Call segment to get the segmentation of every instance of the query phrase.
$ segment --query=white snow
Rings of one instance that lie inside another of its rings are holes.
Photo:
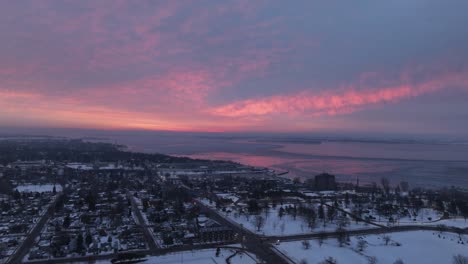
[[[225,249],[221,250],[220,256],[216,258],[216,249],[207,249],[209,250],[189,251],[180,252],[161,256],[149,257],[147,261],[141,263],[154,263],[177,264],[181,263],[190,264],[209,264],[226,263],[225,259],[232,255],[234,251]],[[256,262],[253,258],[243,253],[231,259],[231,264],[255,264]]]
[[[416,215],[410,216],[403,216],[399,217],[393,216],[396,221],[393,225],[412,225],[431,224],[438,220],[442,217],[442,213],[439,212],[431,208],[422,208]],[[377,218],[371,222],[385,225],[389,220],[383,217],[379,218],[378,214],[377,214],[374,209],[372,215]]]
[[[388,245],[382,240],[383,235],[374,235],[351,237],[351,243],[340,248],[336,239],[328,239],[324,240],[323,245],[319,245],[318,240],[310,240],[310,248],[305,250],[302,245],[302,241],[284,242],[277,246],[278,249],[296,261],[304,259],[310,264],[314,264],[319,262],[330,256],[336,259],[339,263],[356,264],[367,263],[368,257],[376,257],[379,264],[393,264],[399,257],[406,263],[416,264],[439,263],[450,263],[453,256],[459,254],[468,256],[468,236],[465,235],[461,238],[464,244],[460,244],[460,239],[457,234],[449,233],[442,233],[439,238],[439,232],[422,231],[392,233],[386,234],[392,239]],[[367,242],[367,246],[361,253],[357,248],[357,241],[361,238]],[[401,246],[396,246],[397,242]]]
[[[238,201],[240,198],[234,194],[228,193],[217,193],[216,196],[218,196],[220,198],[225,199],[229,199],[233,201],[234,203]]]
[[[308,225],[305,219],[299,215],[294,218],[292,215],[286,213],[280,218],[278,213],[281,206],[279,205],[275,208],[268,208],[267,213],[263,212],[259,214],[265,221],[264,225],[259,231],[256,227],[256,219],[257,215],[248,214],[247,212],[241,214],[234,210],[230,213],[220,212],[227,218],[241,225],[245,228],[255,233],[267,236],[281,236],[302,234],[322,232],[329,231],[327,232],[335,231],[338,227],[338,220],[324,224],[320,219],[316,218],[316,225],[312,230]],[[347,230],[356,230],[363,229],[376,228],[378,227],[362,222],[357,223],[348,218],[348,223],[344,228]],[[283,207],[289,206],[286,203]],[[324,209],[327,210],[326,206]]]
[[[466,220],[462,218],[452,218],[450,219],[446,219],[430,223],[430,225],[443,225],[451,227],[466,228],[468,228],[468,220]]]
[[[69,163],[65,166],[72,169],[83,170],[91,170],[94,168],[91,165],[82,163]]]
[[[35,185],[33,184],[27,184],[25,185],[20,185],[16,187],[16,191],[17,190],[20,192],[41,192],[39,193],[46,192],[52,192],[53,190],[54,185],[52,184]],[[58,192],[62,190],[62,189],[61,185],[55,185],[57,193]]]
[[[203,199],[199,199],[197,200],[206,206],[213,208],[217,207],[215,206],[215,202],[213,201],[208,200],[210,199],[204,198]]]
[[[146,257],[147,260],[140,263],[154,263],[177,264],[181,263],[188,264],[217,264],[226,263],[226,258],[227,258],[235,253],[235,249],[221,249],[220,254],[217,258],[216,255],[216,248],[211,249],[191,251],[186,251],[168,254],[160,256],[152,256]],[[231,258],[231,264],[253,264],[257,263],[256,257],[251,254],[241,253]],[[105,264],[109,263],[109,260],[102,260],[94,263],[97,264]]]

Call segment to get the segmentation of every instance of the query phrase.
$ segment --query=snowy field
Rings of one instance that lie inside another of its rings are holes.
[[[340,248],[337,239],[325,239],[320,247],[318,240],[310,240],[310,249],[305,249],[301,241],[287,242],[282,243],[276,247],[294,260],[298,262],[304,259],[310,264],[316,264],[331,256],[336,259],[338,264],[367,264],[370,257],[377,257],[377,264],[392,264],[399,258],[405,263],[416,264],[439,263],[452,263],[452,257],[457,254],[468,255],[468,236],[465,235],[460,238],[457,234],[449,233],[442,233],[426,231],[415,231],[411,232],[390,233],[386,235],[390,238],[387,246],[382,235],[374,235],[351,237],[349,244]],[[358,240],[366,241],[363,251],[359,251],[358,246]]]
[[[335,232],[339,225],[341,216],[336,216],[336,220],[325,222],[317,218],[314,227],[310,228],[305,218],[298,215],[295,217],[290,214],[285,214],[280,217],[279,212],[281,206],[277,206],[276,208],[268,208],[258,215],[264,219],[264,224],[259,231],[256,225],[256,221],[257,215],[254,215],[246,213],[240,213],[234,209],[232,213],[227,213],[221,212],[224,216],[248,229],[249,230],[258,234],[269,236],[284,236],[310,233],[325,232]],[[357,222],[353,221],[348,217],[344,217],[346,224],[344,228],[347,230],[356,230],[363,229],[376,228],[378,227],[362,222]],[[325,215],[327,209],[325,206]],[[340,215],[343,213],[337,212]],[[287,204],[282,207],[288,206]]]
[[[20,185],[16,187],[16,191],[17,190],[20,192],[41,192],[39,193],[48,192],[52,192],[53,190],[54,185],[52,184],[36,185],[31,184],[27,185]],[[58,191],[59,193],[62,189],[61,185],[55,185],[57,193]]]
[[[451,227],[466,228],[468,228],[468,220],[466,220],[462,218],[453,218],[451,219],[444,219],[430,224],[433,225],[443,225]]]
[[[396,222],[391,225],[413,225],[428,224],[438,220],[442,217],[442,213],[432,209],[433,208],[422,208],[415,216],[415,212],[411,212],[412,216],[405,215],[405,216],[392,215]],[[379,217],[377,212],[372,209],[373,213],[367,215],[371,215],[376,218],[372,222],[386,225],[389,222],[387,218],[383,217]]]
[[[216,254],[216,250],[214,247],[213,249],[190,251],[179,252],[160,256],[155,256],[147,257],[145,262],[139,262],[144,263],[152,264],[156,263],[173,264],[178,264],[182,263],[187,264],[225,264],[227,258],[235,254],[235,249],[221,249],[220,254],[217,258]],[[247,255],[246,253],[237,253],[234,257],[230,258],[231,264],[253,264],[257,263],[255,257],[251,254]],[[102,260],[93,263],[97,264],[107,264],[111,262],[108,260]],[[73,264],[84,264],[89,262],[76,262]]]
[[[210,250],[196,251],[190,252],[190,251],[178,253],[155,257],[151,257],[143,263],[161,263],[174,264],[178,263],[193,264],[222,264],[226,263],[226,259],[235,253],[234,250],[227,250],[225,249],[221,250],[220,256],[216,257],[216,249],[208,249]],[[243,253],[237,253],[234,257],[230,259],[232,264],[255,264],[256,260],[252,257]]]
[[[460,217],[459,218],[441,219],[443,214],[430,208],[422,208],[416,217],[412,217],[406,216],[399,218],[398,217],[396,222],[389,225],[395,226],[408,225],[426,225],[431,226],[444,225],[449,227],[468,228],[468,221]],[[388,221],[383,218],[379,220],[378,216],[373,215],[376,217],[376,220],[372,220],[372,222],[377,224],[388,225]]]

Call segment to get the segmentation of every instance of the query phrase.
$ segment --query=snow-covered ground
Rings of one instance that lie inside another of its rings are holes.
[[[199,199],[197,200],[206,206],[213,208],[217,207],[215,206],[215,202],[214,201],[210,201],[210,200],[206,198],[201,198],[203,199]]]
[[[92,170],[93,168],[93,166],[89,164],[81,163],[69,163],[65,166],[72,169],[83,170]]]
[[[226,259],[231,256],[236,252],[234,249],[221,249],[220,254],[217,258],[216,253],[216,249],[215,248],[211,249],[179,252],[160,256],[154,256],[146,257],[147,260],[140,263],[146,263],[151,264],[155,263],[174,264],[178,264],[182,263],[187,264],[222,264],[226,263]],[[248,255],[245,253],[240,252],[230,259],[230,264],[253,264],[257,263],[256,257],[249,253]],[[95,262],[93,263],[97,264],[105,264],[109,263],[109,260],[104,260]],[[89,262],[82,262],[76,263],[73,264],[84,264]]]
[[[310,240],[310,248],[305,250],[302,241],[284,242],[276,247],[294,260],[298,262],[304,259],[310,264],[316,264],[330,256],[336,259],[338,263],[355,264],[363,264],[368,263],[368,257],[376,257],[379,264],[392,264],[399,258],[406,263],[416,264],[439,263],[451,263],[453,256],[459,254],[468,256],[468,236],[465,235],[460,238],[457,234],[449,233],[442,233],[426,231],[414,231],[410,232],[391,233],[386,235],[391,239],[387,246],[382,235],[374,235],[351,237],[349,245],[339,246],[337,239],[326,239],[320,247],[318,240]],[[366,241],[366,246],[362,252],[358,250],[357,246],[360,239]]]
[[[264,225],[260,230],[256,227],[257,215],[254,215],[246,213],[240,213],[235,210],[229,213],[221,212],[224,216],[248,229],[249,230],[258,234],[269,236],[282,236],[321,232],[332,232],[337,230],[340,221],[338,215],[335,221],[328,221],[325,223],[317,217],[314,228],[310,228],[306,220],[302,217],[298,215],[295,218],[293,215],[284,213],[282,217],[279,216],[279,211],[281,207],[279,205],[275,208],[268,208],[258,215],[264,219]],[[358,222],[352,221],[349,217],[345,217],[347,226],[343,227],[347,230],[355,230],[372,228],[376,228],[378,227],[362,222]],[[343,213],[337,212],[339,216]],[[325,206],[325,216],[327,209]],[[287,204],[282,207],[288,206]]]
[[[412,225],[429,224],[440,219],[442,217],[442,213],[435,210],[431,208],[422,208],[415,216],[413,211],[411,216],[407,215],[403,216],[399,216],[393,215],[395,222],[391,225]],[[374,209],[371,215],[376,218],[372,222],[385,225],[389,223],[388,218],[383,217],[379,217],[377,211],[376,213]]]
[[[233,201],[231,202],[236,202],[240,199],[237,195],[230,193],[216,193],[216,196],[223,199],[229,199]]]
[[[468,228],[468,220],[466,220],[462,218],[452,218],[450,219],[446,219],[431,223],[425,224],[428,225],[444,225],[449,227]]]
[[[225,249],[221,250],[219,257],[216,257],[216,249],[208,249],[210,250],[196,251],[189,251],[171,254],[155,257],[151,257],[143,263],[159,263],[174,264],[178,263],[195,264],[211,264],[209,263],[217,264],[226,263],[227,258],[236,252],[233,250],[227,250]],[[243,253],[237,253],[234,257],[230,259],[232,264],[255,264],[256,260],[252,257]]]
[[[396,222],[391,224],[392,226],[411,225],[420,225],[431,226],[444,225],[449,227],[468,228],[468,221],[460,217],[456,218],[444,219],[440,220],[442,217],[442,213],[439,212],[430,208],[424,208],[419,211],[417,217],[412,217],[406,216],[399,218]],[[377,218],[371,222],[384,225],[388,225],[388,219],[381,218],[379,222],[378,216],[373,215]]]
[[[36,185],[30,184],[26,184],[28,185],[20,185],[16,187],[16,191],[17,190],[20,192],[52,192],[53,190],[54,185],[52,184]],[[62,189],[61,185],[55,185],[57,193],[58,192],[62,190]]]

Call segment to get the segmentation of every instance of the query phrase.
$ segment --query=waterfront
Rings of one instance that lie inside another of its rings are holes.
[[[292,178],[296,177],[307,178],[322,172],[334,173],[340,181],[355,182],[358,178],[361,183],[379,183],[382,177],[387,177],[391,182],[408,181],[412,186],[431,187],[457,187],[468,188],[468,145],[460,143],[397,142],[399,141],[385,142],[341,141],[303,142],[291,143],[287,141],[259,140],[255,138],[221,137],[209,137],[197,135],[156,135],[134,136],[127,134],[123,136],[111,136],[112,141],[127,145],[132,151],[156,152],[174,155],[205,159],[229,160],[254,166],[268,167],[281,172],[288,171],[287,176]]]
[[[401,181],[407,181],[414,187],[449,187],[454,186],[468,189],[468,145],[466,140],[438,140],[418,139],[413,140],[383,139],[348,139],[331,138],[298,137],[232,134],[131,131],[43,130],[42,135],[61,136],[126,145],[128,150],[151,153],[159,153],[205,159],[229,160],[249,165],[272,168],[280,172],[288,171],[287,177],[295,177],[308,178],[322,172],[334,173],[340,181],[355,183],[358,177],[361,184],[376,182],[380,183],[381,178],[385,177],[395,184]]]

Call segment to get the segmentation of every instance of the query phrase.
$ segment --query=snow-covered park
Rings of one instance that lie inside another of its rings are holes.
[[[301,205],[307,208],[313,208],[315,216],[313,220],[300,212],[299,205],[285,204],[270,207],[262,210],[259,214],[250,214],[245,210],[241,211],[237,208],[233,208],[230,213],[221,212],[224,216],[255,233],[267,236],[282,236],[323,232],[335,232],[340,225],[347,230],[355,230],[362,229],[377,228],[377,226],[370,225],[364,222],[357,222],[353,220],[347,215],[335,210],[334,216],[330,216],[329,211],[329,207],[323,205],[323,217],[320,216],[319,204],[307,204]],[[264,221],[260,225],[259,221]],[[295,205],[297,209],[293,209]]]
[[[435,225],[433,224],[441,225],[449,227],[463,228],[462,229],[468,228],[468,220],[467,220],[463,218],[452,218],[450,219],[446,219],[442,220],[432,223],[428,223],[425,225]]]
[[[321,245],[320,240],[309,240],[309,246],[307,250],[304,241],[283,242],[275,247],[297,262],[304,260],[309,264],[317,264],[329,257],[333,257],[339,264],[363,264],[370,263],[369,259],[375,258],[379,264],[393,264],[396,260],[400,259],[405,263],[417,264],[438,263],[451,263],[453,256],[459,254],[468,256],[468,236],[464,235],[460,236],[453,233],[443,233],[427,231],[413,231],[411,232],[403,232],[380,235],[357,236],[353,237],[340,248],[338,239],[332,238],[323,240]]]
[[[369,216],[373,217],[372,222],[381,224],[386,225],[413,225],[428,224],[436,221],[442,218],[443,214],[431,208],[420,208],[417,212],[413,210],[409,210],[406,214],[395,214],[390,217],[386,217],[380,216],[376,210],[370,210],[370,213],[363,215],[364,219]]]
[[[222,249],[218,257],[216,257],[216,249],[207,249],[209,250],[190,251],[180,252],[161,256],[153,257],[148,258],[148,260],[142,263],[161,263],[174,264],[178,263],[193,264],[211,264],[209,263],[217,264],[226,263],[226,259],[235,254],[235,250],[227,249]],[[256,258],[250,254],[248,255],[245,253],[239,252],[230,259],[230,264],[253,264],[257,263]]]

